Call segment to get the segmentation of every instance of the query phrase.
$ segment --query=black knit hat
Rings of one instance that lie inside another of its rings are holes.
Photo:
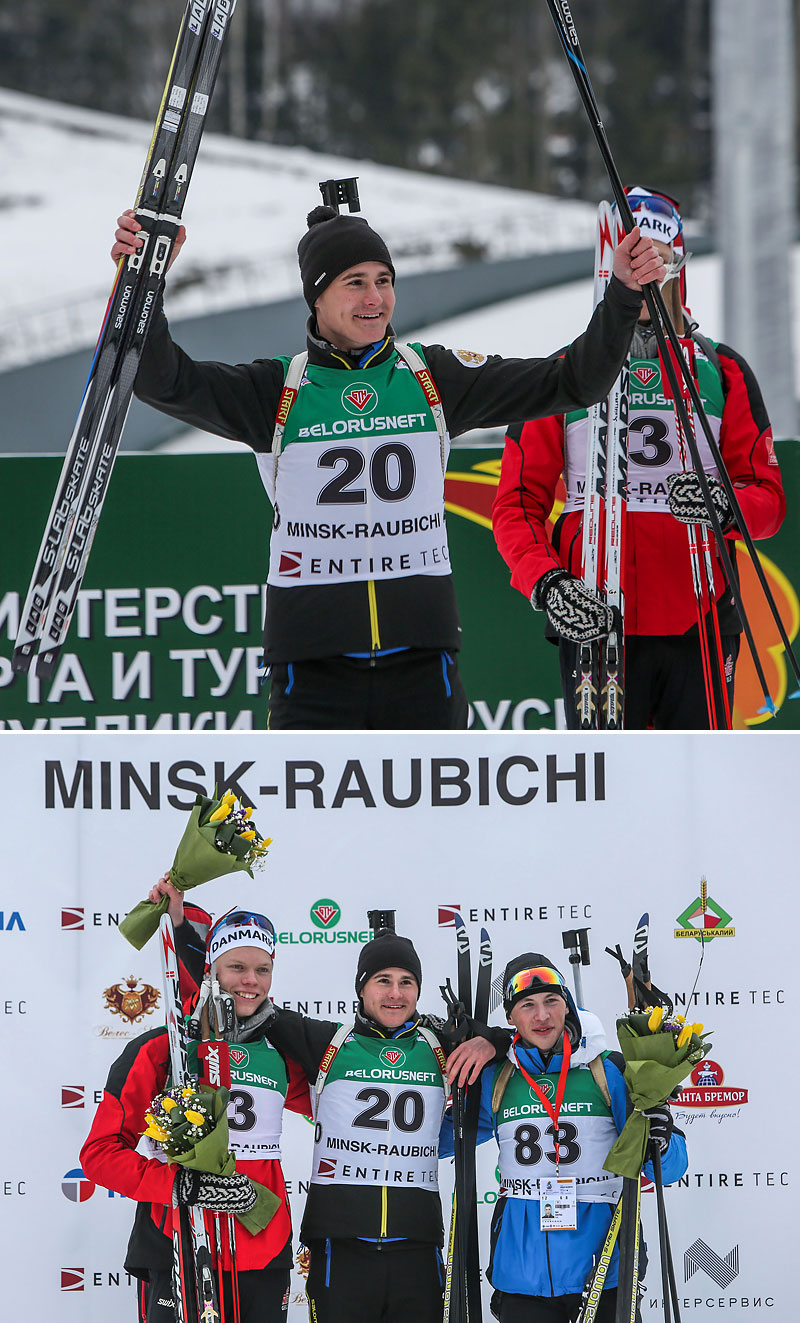
[[[319,206],[309,213],[307,219],[308,229],[299,242],[297,250],[304,296],[309,307],[312,311],[316,300],[333,280],[351,267],[366,261],[382,262],[389,268],[394,283],[395,272],[389,250],[381,237],[371,228],[363,217],[348,215],[341,216],[330,206]]]
[[[508,962],[503,974],[502,988],[504,1009],[508,1015],[514,1005],[524,997],[543,992],[557,993],[567,1002],[565,1027],[573,1047],[581,1040],[582,1031],[578,1011],[571,993],[562,974],[548,957],[540,953],[527,952],[520,955]],[[538,969],[550,970],[558,976],[560,983],[536,978],[515,992],[509,992],[509,986],[514,976],[524,971]]]
[[[420,990],[422,978],[421,962],[410,939],[397,935],[393,930],[383,929],[368,943],[362,948],[359,958],[355,983],[356,992],[360,999],[366,982],[376,973],[389,968],[399,968],[411,972]]]

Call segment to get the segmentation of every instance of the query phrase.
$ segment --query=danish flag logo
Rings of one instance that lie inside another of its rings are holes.
[[[300,577],[302,572],[302,551],[295,552],[282,552],[281,554],[278,572],[281,577]]]
[[[650,367],[641,364],[632,369],[632,374],[645,389],[659,374],[658,369]]]

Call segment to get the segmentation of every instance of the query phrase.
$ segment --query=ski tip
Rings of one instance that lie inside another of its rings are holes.
[[[36,671],[38,679],[47,680],[51,679],[55,671],[61,649],[55,648],[39,654]]]
[[[29,671],[33,657],[35,654],[35,644],[29,643],[14,649],[11,660],[11,667],[13,672],[17,674],[24,674]]]

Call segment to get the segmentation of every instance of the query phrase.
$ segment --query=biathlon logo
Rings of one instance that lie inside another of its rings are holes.
[[[81,1168],[76,1168],[65,1173],[61,1184],[62,1194],[73,1203],[81,1203],[91,1198],[97,1186],[86,1178]]]
[[[639,386],[646,390],[656,390],[656,379],[660,379],[660,370],[645,362],[640,362],[631,366],[630,374]]]
[[[76,908],[62,908],[61,913],[61,930],[83,931],[85,927],[85,913],[84,908],[80,907]]]
[[[158,989],[144,982],[138,989],[136,985],[139,981],[136,976],[129,976],[125,981],[125,987],[120,983],[104,990],[105,1009],[127,1021],[132,1024],[140,1022],[147,1015],[152,1014],[159,1002],[161,995]]]
[[[85,1104],[85,1086],[61,1086],[61,1105],[62,1109],[71,1109],[84,1108]]]
[[[739,1248],[736,1244],[723,1259],[702,1240],[698,1238],[684,1254],[684,1281],[688,1282],[700,1268],[722,1289],[726,1289],[739,1274]]]
[[[706,879],[702,877],[700,893],[676,920],[682,926],[674,931],[675,938],[694,938],[700,942],[722,937],[735,937],[735,928],[730,926],[731,915],[712,899],[708,894]]]
[[[374,412],[378,402],[378,396],[374,388],[364,381],[351,384],[342,392],[341,401],[347,412],[352,415],[362,416]]]
[[[247,1049],[237,1046],[231,1046],[229,1053],[230,1059],[238,1068],[249,1063],[249,1054]]]
[[[328,929],[337,925],[341,916],[341,908],[335,901],[328,899],[321,899],[313,904],[310,911],[310,918],[317,927]]]
[[[60,1271],[61,1279],[61,1283],[60,1287],[61,1291],[84,1291],[84,1284],[85,1270],[82,1268],[62,1268]]]
[[[722,1068],[716,1061],[705,1059],[696,1065],[691,1074],[691,1085],[685,1085],[674,1105],[679,1108],[737,1107],[748,1103],[748,1090],[724,1085],[724,1073]]]
[[[456,904],[452,905],[438,906],[438,927],[455,927],[455,916],[461,914],[461,904]]]
[[[318,1175],[320,1178],[333,1179],[336,1173],[337,1161],[339,1160],[335,1158],[321,1158],[318,1169]]]
[[[379,1059],[386,1064],[393,1068],[401,1067],[406,1062],[406,1054],[402,1051],[396,1048],[384,1048],[379,1055]]]

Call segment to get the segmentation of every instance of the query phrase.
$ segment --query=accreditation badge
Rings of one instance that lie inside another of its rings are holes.
[[[574,1178],[547,1177],[539,1179],[540,1230],[546,1231],[577,1230],[577,1190]]]

